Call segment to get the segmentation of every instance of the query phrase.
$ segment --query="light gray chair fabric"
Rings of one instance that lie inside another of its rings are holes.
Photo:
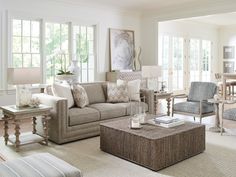
[[[225,119],[232,120],[236,121],[236,108],[232,108],[232,109],[225,110],[223,113],[223,118]]]
[[[185,102],[178,103],[174,103],[176,98],[179,96],[173,97],[172,102],[172,116],[175,114],[181,114],[193,116],[195,120],[195,116],[200,118],[200,124],[202,118],[207,116],[214,115],[215,113],[214,105],[210,103],[207,103],[207,100],[213,98],[217,91],[217,87],[215,83],[209,82],[192,82],[191,85],[189,95],[185,97],[187,97],[187,101]]]
[[[188,99],[188,101],[197,101],[206,100],[214,97],[215,93],[216,95],[217,88],[216,84],[211,82],[192,82],[191,85],[189,94]]]
[[[190,101],[186,102],[176,103],[174,106],[174,110],[177,111],[182,111],[188,113],[196,114],[200,114],[200,106],[199,102],[191,102]],[[214,106],[211,104],[203,102],[202,105],[202,112],[203,114],[208,113],[210,113],[214,111]]]

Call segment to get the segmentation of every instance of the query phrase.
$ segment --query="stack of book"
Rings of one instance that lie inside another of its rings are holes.
[[[154,125],[161,126],[167,128],[169,128],[177,126],[184,124],[184,120],[179,119],[174,117],[166,116],[161,116],[163,117],[159,117],[149,120],[149,124],[150,123]]]

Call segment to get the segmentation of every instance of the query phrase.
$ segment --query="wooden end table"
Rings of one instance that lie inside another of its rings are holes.
[[[158,100],[161,99],[165,99],[167,102],[167,115],[170,116],[170,106],[171,98],[173,93],[169,92],[154,92],[154,113],[157,114],[158,108],[157,110],[158,104]]]
[[[51,107],[45,105],[41,105],[37,108],[32,108],[28,107],[24,108],[18,108],[14,105],[10,105],[8,106],[4,106],[0,107],[2,109],[3,113],[4,129],[4,133],[5,145],[7,145],[8,141],[15,145],[16,151],[19,151],[19,146],[34,143],[42,143],[46,145],[48,145],[48,120],[50,120],[50,113]],[[20,131],[20,126],[21,120],[25,119],[29,119],[27,118],[32,118],[32,122],[33,128],[32,133],[25,133],[21,134]],[[41,116],[43,124],[44,133],[43,137],[37,134],[36,126],[36,122],[37,116]],[[8,131],[9,127],[8,127],[10,119],[11,121],[12,119],[14,126],[15,124],[15,135],[16,136],[12,135],[9,136]]]

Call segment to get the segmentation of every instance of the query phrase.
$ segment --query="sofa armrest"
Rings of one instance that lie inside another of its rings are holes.
[[[67,103],[67,99],[65,98],[58,97],[49,95],[44,93],[39,93],[41,94],[33,94],[33,97],[38,97],[41,102],[41,103],[52,107],[51,114],[51,118],[49,122],[50,123],[49,132],[49,139],[55,142],[60,144],[60,141],[62,138],[67,126],[68,108]],[[37,128],[41,129],[40,125],[39,124]],[[39,133],[40,135],[40,131],[39,129]]]
[[[141,98],[142,97],[146,98],[144,100],[144,102],[148,104],[148,111],[150,114],[154,114],[154,90],[146,89],[142,89],[140,90],[141,94]]]

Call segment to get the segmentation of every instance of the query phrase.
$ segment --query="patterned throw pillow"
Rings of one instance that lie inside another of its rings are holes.
[[[108,83],[107,88],[107,102],[115,103],[116,102],[129,102],[128,88],[127,84],[124,84],[118,85],[114,83]]]
[[[89,104],[89,100],[87,94],[85,90],[81,85],[75,84],[72,87],[72,92],[74,97],[75,103],[78,106],[76,107],[82,108],[88,105]]]

